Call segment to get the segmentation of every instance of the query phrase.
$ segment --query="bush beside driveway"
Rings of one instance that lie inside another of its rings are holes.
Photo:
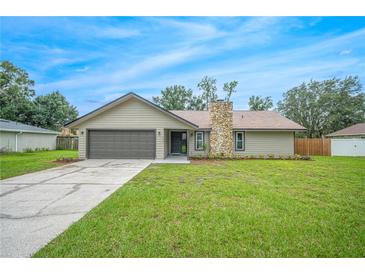
[[[34,257],[365,257],[365,158],[335,157],[315,157],[314,161],[258,160],[242,161],[214,161],[189,165],[155,164],[146,169],[37,253]]]

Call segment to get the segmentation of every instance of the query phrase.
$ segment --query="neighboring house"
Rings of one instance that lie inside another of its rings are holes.
[[[325,136],[331,138],[331,156],[365,156],[365,123],[360,123],[335,132]]]
[[[16,122],[3,119],[0,119],[0,151],[6,151],[21,152],[27,149],[48,149],[52,150],[56,148],[56,138],[59,133],[57,132],[45,129]]]
[[[335,138],[343,138],[347,139],[354,138],[361,138],[365,139],[365,123],[359,123],[346,128],[345,128],[327,135],[326,136],[326,137]]]
[[[79,130],[79,158],[152,158],[163,159],[170,155],[204,156],[210,153],[214,155],[264,155],[273,154],[277,156],[294,154],[294,132],[304,130],[305,128],[273,111],[232,111],[232,104],[224,101],[218,101],[210,104],[209,111],[168,111],[133,93],[129,93],[71,122],[65,126]]]

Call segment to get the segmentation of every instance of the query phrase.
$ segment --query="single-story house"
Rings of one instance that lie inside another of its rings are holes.
[[[255,156],[272,154],[277,156],[294,154],[294,144],[295,132],[305,130],[305,128],[273,111],[240,111],[232,110],[232,103],[223,101],[212,102],[207,111],[169,111],[133,93],[129,93],[65,125],[73,129],[77,129],[79,133],[79,158],[149,158],[163,159],[170,155],[185,155],[189,157],[212,155],[255,155]]]
[[[28,125],[21,123],[7,120],[3,119],[0,119],[0,151],[6,151],[21,152],[27,149],[47,149],[52,150],[56,148],[56,140],[58,132],[46,129]]]
[[[327,135],[325,137],[331,138],[331,156],[365,156],[365,123],[359,123],[340,130]]]

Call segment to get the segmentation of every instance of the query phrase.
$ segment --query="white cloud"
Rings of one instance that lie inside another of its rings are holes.
[[[340,53],[340,55],[347,55],[351,53],[353,51],[350,49],[345,49],[347,50],[342,50]]]
[[[175,28],[178,32],[182,32],[179,34],[185,37],[183,38],[191,42],[196,42],[202,40],[212,39],[226,35],[226,33],[216,28],[216,26],[212,24],[199,22],[185,21],[169,18],[159,18],[157,19],[150,19],[154,22],[157,22],[169,28]],[[194,41],[188,40],[194,38]]]
[[[119,39],[131,37],[140,35],[140,31],[136,29],[130,29],[119,27],[105,27],[101,28],[93,27],[91,33],[92,34],[96,37],[114,39]]]

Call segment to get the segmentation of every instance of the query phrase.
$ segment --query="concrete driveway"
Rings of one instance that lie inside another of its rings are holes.
[[[0,257],[29,257],[46,244],[69,227],[74,222],[78,220],[107,197],[149,165],[153,161],[145,160],[86,160],[56,168],[7,179],[0,182]]]

